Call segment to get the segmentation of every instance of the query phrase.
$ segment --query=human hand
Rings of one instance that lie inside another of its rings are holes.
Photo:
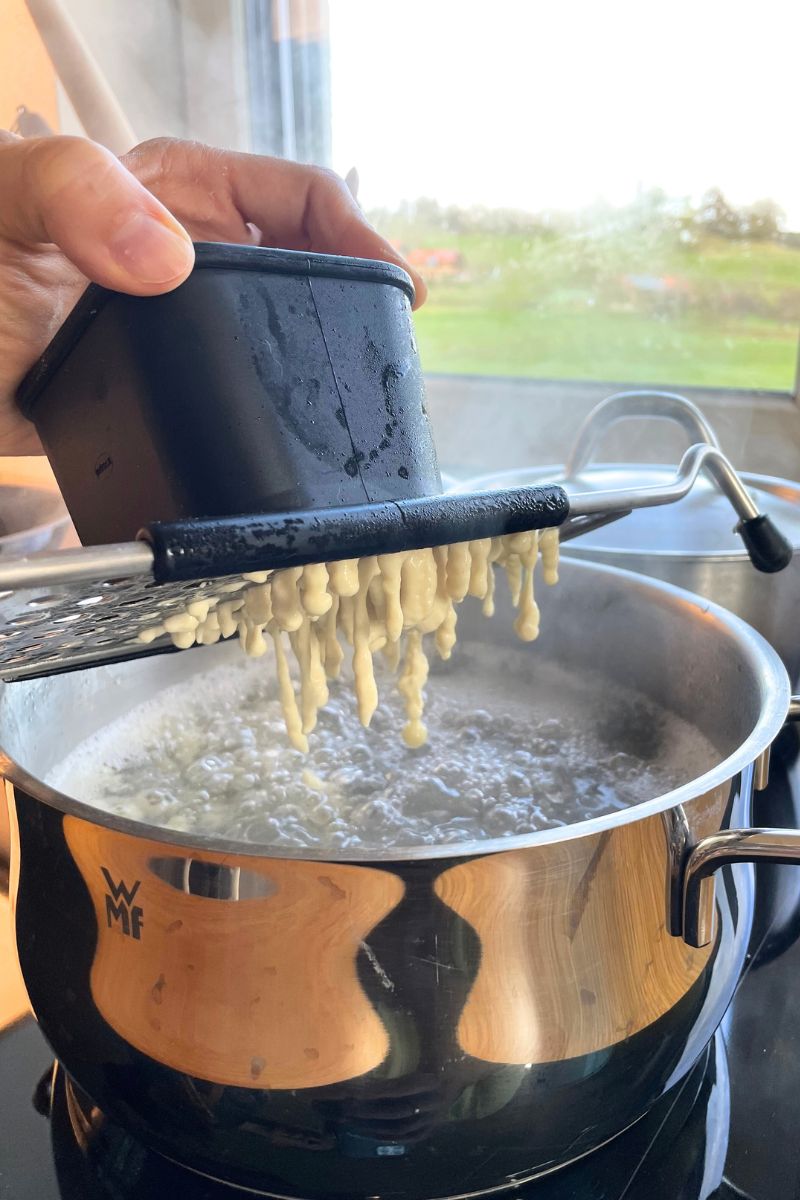
[[[35,427],[21,414],[13,398],[18,384],[50,340],[89,281],[137,296],[160,295],[179,285],[190,273],[194,259],[192,240],[254,244],[380,259],[399,264],[413,277],[418,306],[427,295],[423,281],[365,219],[343,181],[331,172],[272,158],[214,149],[197,143],[166,139],[146,142],[119,160],[98,144],[72,136],[23,140],[0,130],[0,455],[42,453]]]

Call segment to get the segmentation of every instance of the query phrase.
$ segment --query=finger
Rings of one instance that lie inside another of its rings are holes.
[[[329,171],[273,158],[218,150],[194,143],[160,139],[138,146],[123,161],[185,223],[194,236],[243,242],[249,240],[246,230],[255,225],[261,232],[261,245],[377,259],[398,264],[411,276],[416,292],[415,308],[423,302],[428,291],[422,278],[389,243],[370,226],[343,180]]]
[[[383,260],[398,265],[411,276],[415,290],[415,308],[423,303],[428,292],[423,279],[405,260],[399,252],[369,224],[345,182],[332,172],[274,159],[258,159],[254,156],[237,155],[231,170],[230,181],[237,208],[262,230],[262,242],[299,249]]]
[[[104,286],[137,295],[158,294],[169,290],[184,280],[192,268],[195,254],[188,234],[155,197],[150,194],[110,152],[88,140],[66,136],[0,143],[0,237],[22,244],[55,243],[83,274]]]

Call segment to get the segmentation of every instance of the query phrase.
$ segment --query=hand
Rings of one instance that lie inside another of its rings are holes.
[[[397,263],[412,275],[419,305],[427,292],[421,279],[365,219],[343,181],[330,172],[277,159],[218,150],[195,143],[161,139],[142,144],[120,161],[99,145],[80,138],[62,137],[23,140],[0,130],[0,455],[42,453],[35,429],[20,413],[13,397],[20,380],[46,346],[89,280],[132,295],[158,295],[172,290],[188,276],[193,264],[192,240],[255,244],[379,259]]]

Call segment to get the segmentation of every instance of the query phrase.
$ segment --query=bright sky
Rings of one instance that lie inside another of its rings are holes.
[[[679,0],[435,0],[331,0],[334,165],[342,174],[355,164],[361,179],[360,200],[368,207],[429,195],[444,203],[503,205],[531,210],[579,207],[599,199],[625,204],[643,187],[660,186],[673,196],[696,195],[717,184],[736,205],[769,196],[785,208],[791,228],[800,229],[800,127],[799,4],[794,0]]]

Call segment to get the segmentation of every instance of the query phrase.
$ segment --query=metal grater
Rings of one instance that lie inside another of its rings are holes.
[[[208,593],[248,588],[240,572],[297,565],[294,561],[276,561],[276,557],[258,562],[241,562],[241,571],[213,577],[161,582],[157,578],[157,553],[146,541],[52,552],[0,563],[0,679],[9,682],[175,650],[167,634],[147,643],[138,640],[139,632],[163,621],[165,615]],[[589,518],[574,518],[566,522],[561,535],[564,540],[618,517],[605,515]]]
[[[163,619],[165,610],[178,608],[210,586],[213,580],[157,585],[152,573],[153,553],[144,542],[50,553],[0,564],[0,679],[19,680],[173,649],[167,635],[148,645],[137,641],[139,630]]]
[[[138,641],[139,632],[163,620],[166,610],[177,609],[206,592],[248,586],[241,576],[252,572],[283,569],[315,562],[358,557],[562,524],[568,511],[567,498],[559,487],[511,489],[509,493],[459,497],[437,496],[414,500],[273,515],[157,523],[145,530],[139,541],[37,554],[0,563],[0,679],[11,681],[174,650],[168,634],[148,643]],[[611,518],[591,516],[591,526]],[[585,525],[578,517],[575,528]]]
[[[568,495],[560,485],[515,488],[485,493],[440,496],[309,512],[158,523],[147,528],[139,541],[33,555],[0,563],[0,680],[18,680],[174,650],[168,634],[148,643],[137,640],[140,632],[205,593],[245,588],[247,573],[459,542],[528,530],[558,527],[561,543],[625,516],[635,508],[673,503],[686,495],[702,470],[728,497],[739,519],[736,527],[756,568],[770,573],[783,569],[792,558],[793,549],[756,505],[720,449],[705,443],[689,448],[670,483],[652,487]]]

